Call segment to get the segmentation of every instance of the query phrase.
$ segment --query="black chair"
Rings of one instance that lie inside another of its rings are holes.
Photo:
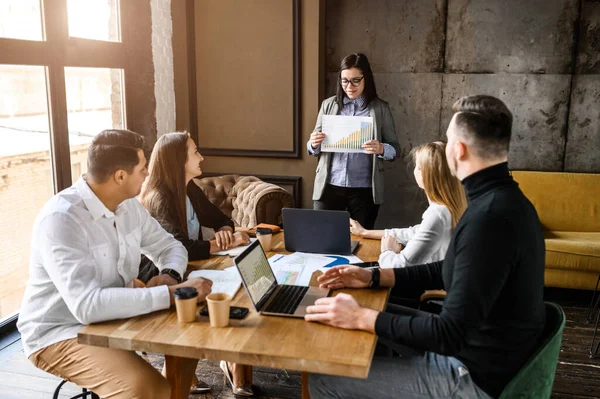
[[[595,317],[595,326],[589,350],[589,357],[594,359],[597,355],[600,347],[600,341],[595,344],[600,318],[600,294],[598,291],[598,286],[600,282],[600,273],[598,278],[592,298],[588,308],[587,317],[588,324],[594,322]]]
[[[71,399],[87,398],[89,394],[90,399],[100,399],[99,396],[92,392],[84,388],[82,388],[82,393],[76,395],[70,398]],[[53,397],[53,399],[58,399],[60,391],[63,385],[68,382],[67,380],[63,380],[57,387],[54,392]]]

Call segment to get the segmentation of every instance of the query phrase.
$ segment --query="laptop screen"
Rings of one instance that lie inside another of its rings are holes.
[[[235,259],[235,262],[251,299],[256,307],[260,307],[258,305],[273,285],[276,285],[276,278],[270,266],[262,248],[257,240],[246,250]]]

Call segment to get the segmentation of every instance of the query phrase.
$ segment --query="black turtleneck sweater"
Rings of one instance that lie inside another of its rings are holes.
[[[540,222],[534,207],[523,194],[510,174],[505,162],[472,174],[462,181],[468,195],[468,207],[455,229],[444,261],[395,270],[395,284],[391,295],[401,296],[407,290],[446,289],[447,295],[440,315],[406,316],[384,313],[379,313],[375,328],[377,335],[410,346],[458,358],[467,366],[475,383],[493,397],[497,397],[533,351],[544,325],[545,311],[543,300],[545,246]]]

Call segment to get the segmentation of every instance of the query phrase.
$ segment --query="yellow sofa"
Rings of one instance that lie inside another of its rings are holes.
[[[600,174],[548,172],[513,171],[512,174],[522,190],[535,207],[544,229],[546,249],[545,270],[545,285],[553,287],[594,290],[600,271]]]

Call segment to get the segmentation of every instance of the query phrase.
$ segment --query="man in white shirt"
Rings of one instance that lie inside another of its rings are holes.
[[[101,397],[114,399],[151,398],[163,399],[170,397],[170,386],[160,373],[134,352],[77,344],[77,334],[86,324],[135,316],[169,308],[173,303],[173,291],[179,286],[193,286],[198,290],[200,302],[211,291],[210,280],[193,279],[180,283],[187,266],[187,250],[158,224],[135,198],[148,174],[141,135],[125,130],[105,130],[94,138],[88,150],[88,172],[73,185],[54,196],[42,209],[36,219],[33,230],[29,280],[20,311],[18,326],[26,355],[35,366],[93,391]],[[148,256],[162,272],[148,283],[148,288],[134,288],[141,254]]]

